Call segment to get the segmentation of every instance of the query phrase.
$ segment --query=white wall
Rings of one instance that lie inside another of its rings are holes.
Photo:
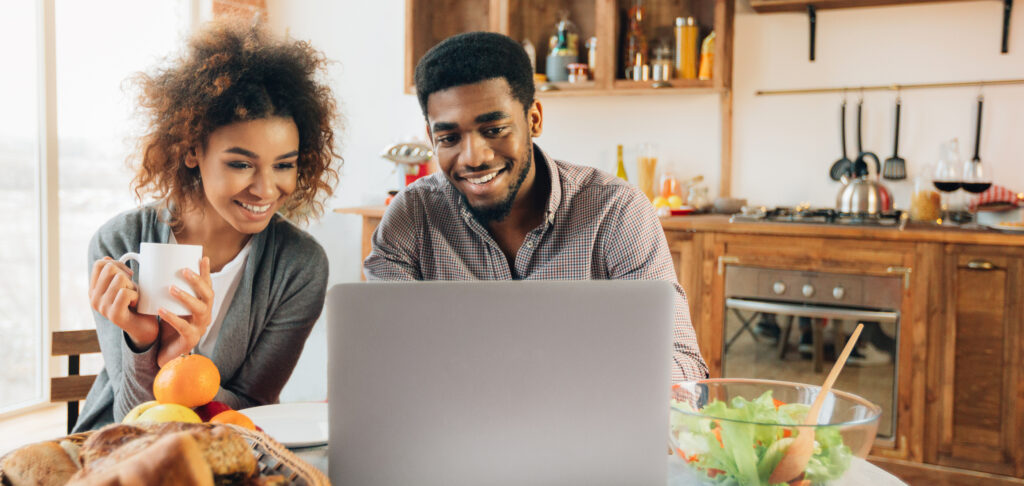
[[[818,206],[833,206],[839,185],[827,178],[828,168],[838,156],[838,106],[842,95],[756,97],[754,91],[764,89],[1024,78],[1024,15],[1018,7],[1012,22],[1010,55],[998,54],[1002,2],[972,2],[827,11],[818,12],[817,62],[807,62],[807,18],[801,14],[754,14],[742,0],[737,7],[734,72],[734,141],[733,194],[763,205],[793,205],[804,200]],[[332,208],[379,202],[398,177],[378,154],[387,145],[404,136],[423,134],[423,121],[415,97],[403,94],[405,1],[271,0],[269,18],[276,30],[310,42],[337,63],[331,66],[331,82],[346,117],[342,152],[346,161]],[[703,174],[714,196],[718,189],[720,146],[718,96],[707,95],[623,96],[592,98],[541,98],[545,111],[545,131],[537,142],[554,157],[613,170],[615,145],[625,143],[628,162],[634,145],[648,140],[659,145],[662,163],[681,176]],[[901,151],[911,174],[936,158],[940,142],[958,136],[966,158],[973,143],[973,117],[977,88],[904,91]],[[981,158],[997,171],[998,182],[1024,191],[1024,86],[986,88],[985,132]],[[326,247],[331,263],[331,284],[360,278],[360,218],[330,213],[309,229]],[[322,375],[326,351],[322,322],[311,337],[292,383],[284,390],[283,399],[323,399],[326,393]],[[884,159],[891,155],[892,93],[865,94],[865,147]],[[893,185],[898,206],[908,204],[909,182]],[[850,122],[858,95],[850,95]],[[635,175],[635,164],[627,163],[627,171]]]
[[[733,193],[762,205],[791,205],[803,201],[822,206],[833,206],[839,185],[827,179],[827,169],[839,156],[838,109],[843,95],[754,96],[758,89],[901,84],[1024,78],[1024,12],[1016,8],[1012,19],[1010,54],[999,54],[1003,2],[992,1],[818,11],[817,60],[809,63],[806,14],[756,14],[745,6],[737,9],[734,71],[734,138]],[[900,155],[908,161],[908,174],[928,173],[922,166],[936,161],[942,141],[958,136],[963,158],[971,158],[974,139],[974,117],[978,87],[903,91]],[[996,171],[998,182],[1024,192],[1024,85],[1001,87],[986,87],[981,154],[983,162]],[[877,153],[883,161],[891,155],[894,92],[865,93],[864,148]],[[912,181],[892,185],[898,206],[908,206]],[[853,120],[858,93],[849,94],[849,151],[854,151]]]

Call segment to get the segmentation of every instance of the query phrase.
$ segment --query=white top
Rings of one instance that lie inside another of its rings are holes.
[[[194,351],[206,357],[212,357],[214,348],[226,313],[229,306],[224,304],[232,301],[244,271],[246,260],[252,244],[251,237],[244,247],[232,260],[222,267],[220,271],[211,274],[212,286],[214,294],[214,299],[211,311],[212,320]],[[177,243],[172,232],[169,238],[169,243],[173,244]]]

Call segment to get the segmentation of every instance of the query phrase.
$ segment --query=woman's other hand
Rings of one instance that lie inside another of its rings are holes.
[[[146,349],[158,339],[159,327],[155,316],[139,314],[133,309],[139,298],[138,288],[131,279],[132,271],[125,265],[109,257],[95,261],[91,274],[89,292],[91,307],[127,333],[132,345],[137,349]]]
[[[193,289],[195,297],[172,285],[170,293],[192,312],[190,316],[181,317],[173,314],[162,308],[158,311],[161,319],[160,332],[160,349],[156,361],[160,367],[177,356],[191,352],[197,345],[211,323],[214,294],[210,274],[210,263],[208,257],[203,257],[200,263],[200,273],[197,274],[188,269],[182,269],[183,276]]]

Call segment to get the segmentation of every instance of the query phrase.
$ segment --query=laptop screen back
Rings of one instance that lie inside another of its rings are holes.
[[[673,305],[673,287],[662,281],[522,281],[490,282],[353,283],[334,286],[328,296],[329,405],[330,415],[329,471],[332,483],[341,485],[618,484],[665,484]]]

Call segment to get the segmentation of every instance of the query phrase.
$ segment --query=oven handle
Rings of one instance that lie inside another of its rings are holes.
[[[735,298],[727,298],[726,307],[741,310],[815,318],[824,318],[844,320],[890,322],[896,322],[899,316],[897,312],[881,311],[873,311],[843,308],[758,301]]]

